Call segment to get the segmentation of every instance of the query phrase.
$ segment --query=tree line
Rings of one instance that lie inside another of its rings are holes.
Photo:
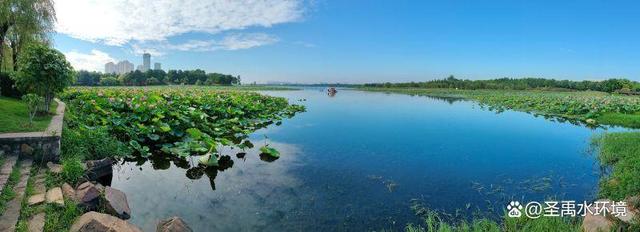
[[[393,83],[372,83],[364,84],[365,87],[392,88],[449,88],[473,90],[480,89],[522,90],[548,88],[560,88],[564,89],[585,91],[586,90],[606,92],[636,93],[640,93],[640,83],[626,79],[609,79],[601,81],[590,81],[586,80],[582,81],[560,80],[539,78],[504,78],[485,80],[478,80],[458,79],[453,76],[449,76],[448,78],[421,82]]]
[[[240,76],[235,76],[226,74],[214,73],[207,73],[203,70],[198,69],[194,70],[169,70],[166,72],[163,70],[149,70],[145,72],[138,70],[119,75],[97,72],[81,70],[76,73],[74,85],[85,86],[137,86],[160,85],[178,85],[182,84],[187,85],[239,85],[241,81]]]

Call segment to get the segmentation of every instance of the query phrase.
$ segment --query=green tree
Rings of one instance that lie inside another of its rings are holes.
[[[70,64],[62,53],[43,44],[33,44],[26,48],[23,55],[19,58],[18,63],[19,67],[16,79],[16,84],[21,91],[28,93],[34,93],[44,97],[44,105],[43,109],[48,112],[50,103],[56,94],[61,92],[72,83],[74,72]]]
[[[0,44],[8,44],[11,49],[11,60],[14,71],[17,70],[16,63],[22,49],[29,43],[33,41],[46,42],[48,32],[52,31],[53,26],[56,19],[55,14],[54,4],[52,0],[2,0],[0,3]],[[0,46],[0,60],[4,62],[4,46]],[[0,71],[3,67],[1,62],[0,62]]]

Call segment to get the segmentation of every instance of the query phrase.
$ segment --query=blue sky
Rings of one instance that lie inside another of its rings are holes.
[[[461,78],[480,79],[503,77],[535,77],[594,80],[617,77],[640,80],[640,29],[639,3],[618,1],[429,1],[319,0],[313,1],[293,0],[197,1],[143,0],[85,1],[59,0],[56,7],[59,23],[54,39],[55,47],[64,52],[75,67],[102,71],[105,61],[126,59],[137,65],[143,62],[140,53],[147,50],[153,54],[152,62],[161,62],[164,69],[200,69],[242,76],[244,82],[284,81],[305,83],[334,82],[356,83],[384,81],[422,81],[454,75]]]

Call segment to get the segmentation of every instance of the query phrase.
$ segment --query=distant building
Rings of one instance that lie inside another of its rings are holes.
[[[110,73],[108,74],[116,73],[116,66],[113,62],[109,62],[105,64],[105,73]]]
[[[149,70],[150,70],[151,66],[150,60],[151,56],[149,53],[144,53],[143,56],[143,69],[141,71],[145,72]]]
[[[143,65],[138,65],[136,70],[141,71],[143,71],[144,67]]]
[[[156,62],[155,64],[154,62],[154,70],[161,70],[161,63]]]
[[[134,65],[134,64],[126,60],[122,61],[120,61],[116,66],[116,74],[125,74],[133,71]]]

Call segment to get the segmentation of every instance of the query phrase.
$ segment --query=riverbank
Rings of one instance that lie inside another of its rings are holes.
[[[453,99],[478,101],[482,106],[495,111],[513,110],[566,120],[589,126],[608,125],[636,128],[640,128],[640,97],[628,96],[589,91],[573,91],[569,92],[549,91],[524,91],[433,89],[392,88],[361,88],[361,90],[378,92],[395,93]],[[593,138],[592,143],[595,149],[596,155],[602,166],[611,169],[601,177],[598,194],[598,199],[607,199],[617,201],[626,201],[632,209],[640,208],[639,202],[635,200],[640,194],[640,170],[636,167],[640,167],[640,132],[628,132],[605,133]],[[425,217],[423,225],[407,225],[406,231],[547,231],[560,229],[564,231],[582,231],[583,218],[543,218],[532,220],[516,220],[505,215],[503,222],[494,221],[487,219],[475,219],[471,221],[460,221],[451,223],[441,219],[436,212],[429,212]],[[626,224],[614,218],[611,226],[620,226],[628,228],[632,231],[639,229],[637,223]]]
[[[588,124],[592,126],[601,125],[619,126],[631,128],[640,128],[640,97],[589,91],[561,91],[527,90],[520,91],[514,90],[473,90],[439,89],[401,88],[360,88],[360,90],[436,97],[445,98],[473,100],[490,109],[496,111],[513,110],[526,112],[539,115],[572,121],[577,123]]]

